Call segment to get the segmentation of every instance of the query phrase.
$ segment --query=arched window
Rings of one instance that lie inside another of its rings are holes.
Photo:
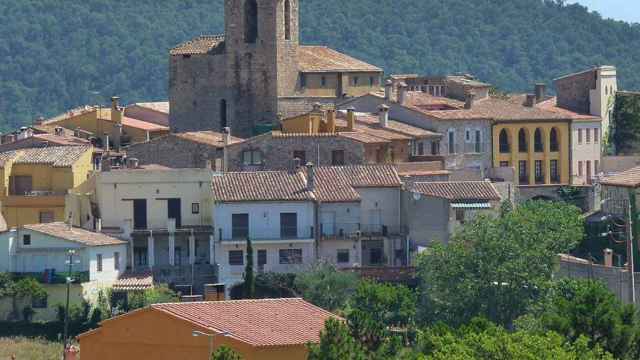
[[[550,151],[553,152],[558,152],[560,147],[559,144],[558,133],[556,128],[552,128],[550,134]]]
[[[534,151],[537,152],[544,152],[544,148],[543,141],[542,132],[540,128],[535,129],[534,138]]]
[[[227,121],[227,103],[225,99],[221,99],[223,100],[220,100],[220,110],[219,108],[220,114],[220,130],[223,131],[225,127],[227,127],[228,126]]]
[[[510,151],[510,147],[508,134],[506,130],[507,129],[502,129],[499,135],[499,149],[500,153],[509,153]]]
[[[525,129],[520,129],[520,130],[518,134],[518,144],[519,152],[528,152],[528,148],[527,135]]]
[[[245,19],[245,43],[255,43],[257,39],[258,35],[258,8],[256,0],[246,0],[244,5]]]
[[[284,7],[284,12],[285,16],[284,17],[285,21],[284,26],[285,36],[285,40],[291,40],[291,5],[290,0],[285,0]]]

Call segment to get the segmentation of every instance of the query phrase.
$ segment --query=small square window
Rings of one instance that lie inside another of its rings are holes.
[[[234,266],[239,266],[244,265],[244,254],[243,250],[231,250],[233,251],[229,251],[228,256],[229,265]]]
[[[200,204],[198,203],[192,203],[192,214],[199,214],[200,212]]]
[[[321,86],[324,87],[326,86],[326,78],[325,76],[321,76]]]
[[[337,250],[337,261],[339,264],[343,264],[351,262],[350,261],[350,251],[347,249],[339,249],[341,250]]]
[[[31,245],[31,235],[29,234],[24,234],[23,237],[23,245],[27,246]]]

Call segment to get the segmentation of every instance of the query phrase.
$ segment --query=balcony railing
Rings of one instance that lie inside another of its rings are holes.
[[[326,224],[320,224],[321,230],[321,236],[326,239],[345,239],[354,238],[360,236],[364,237],[379,236],[394,236],[406,234],[406,231],[404,227],[396,226],[390,226],[378,224],[343,223],[330,223]]]
[[[247,228],[232,228],[230,232],[226,231],[222,228],[218,228],[218,238],[222,241],[246,241],[248,237],[253,241],[267,241],[282,240],[282,241],[293,240],[314,239],[314,230],[313,226],[304,228],[289,226],[276,229],[269,229],[268,234],[255,232]]]

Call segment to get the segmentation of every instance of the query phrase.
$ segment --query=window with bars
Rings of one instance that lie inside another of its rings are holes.
[[[535,180],[537,184],[539,184],[544,183],[543,160],[536,160],[535,163]]]
[[[279,264],[302,264],[302,249],[279,249]]]
[[[558,160],[551,160],[550,163],[550,175],[551,181],[555,183],[559,183],[560,182],[559,165]]]

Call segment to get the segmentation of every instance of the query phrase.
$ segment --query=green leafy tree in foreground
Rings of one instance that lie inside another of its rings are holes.
[[[429,321],[441,321],[456,326],[466,323],[476,316],[483,316],[499,324],[509,327],[515,319],[525,313],[529,306],[540,298],[551,282],[557,254],[566,252],[575,247],[583,238],[583,222],[578,208],[562,203],[540,202],[528,202],[498,217],[480,217],[467,225],[446,245],[439,244],[418,257],[418,275],[422,283],[423,296],[422,317]]]
[[[320,333],[320,344],[308,344],[309,351],[308,360],[363,360],[367,359],[366,352],[362,345],[351,336],[349,328],[344,322],[333,318],[331,318],[326,321],[324,330]]]
[[[227,346],[220,346],[212,355],[211,360],[242,360],[242,357],[236,352],[231,348]]]
[[[244,298],[249,299],[253,299],[256,295],[255,276],[253,266],[253,256],[254,254],[251,240],[247,237],[246,246],[246,263],[244,275]]]
[[[340,309],[344,309],[347,301],[356,290],[360,281],[358,276],[354,273],[341,271],[329,263],[318,263],[309,271],[302,272],[296,276],[294,283],[295,288],[301,293],[304,299],[316,305],[329,311],[335,311]]]

